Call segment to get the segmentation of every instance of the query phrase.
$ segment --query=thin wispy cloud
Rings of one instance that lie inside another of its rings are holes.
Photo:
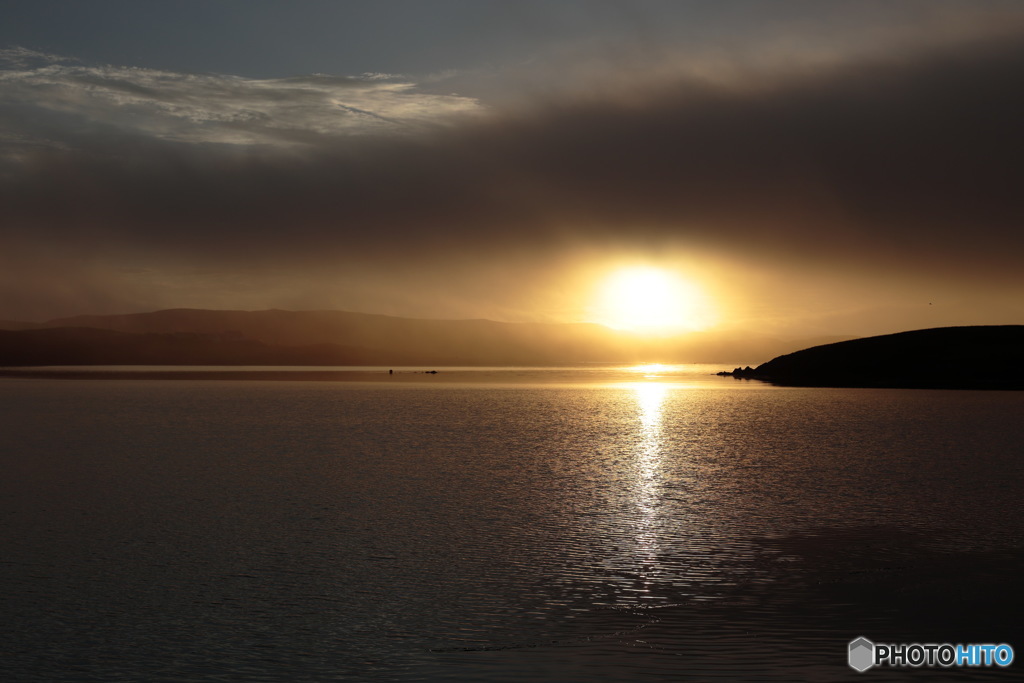
[[[319,75],[297,78],[259,80],[219,74],[193,74],[115,66],[87,66],[64,64],[60,58],[20,49],[5,51],[8,68],[0,72],[0,100],[7,111],[17,108],[18,116],[8,115],[4,123],[9,136],[13,132],[32,140],[35,126],[58,115],[72,124],[63,126],[69,136],[79,132],[94,134],[100,129],[179,142],[249,145],[307,143],[317,138],[369,134],[414,132],[444,124],[450,117],[477,113],[482,107],[474,98],[419,92],[416,85],[387,74],[368,74],[358,77]],[[42,58],[49,63],[33,68],[22,68],[30,62]]]
[[[75,59],[43,52],[19,46],[0,48],[0,66],[7,68],[25,68],[58,63],[68,63],[77,61]]]

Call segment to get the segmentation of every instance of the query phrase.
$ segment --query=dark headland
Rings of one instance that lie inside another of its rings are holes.
[[[1024,325],[1001,325],[934,328],[856,339],[812,347],[777,357],[754,368],[737,368],[731,372],[718,373],[742,379],[757,379],[780,385],[801,386],[972,389],[1024,389],[1024,365],[1020,362],[1024,347]]]

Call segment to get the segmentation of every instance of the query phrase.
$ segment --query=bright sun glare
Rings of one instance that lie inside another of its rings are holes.
[[[599,321],[613,328],[636,332],[662,334],[707,329],[713,322],[709,302],[699,287],[670,271],[653,267],[634,267],[616,271],[605,280],[599,293],[598,310]]]

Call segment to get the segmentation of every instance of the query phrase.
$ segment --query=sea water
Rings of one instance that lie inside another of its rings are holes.
[[[349,369],[282,370],[277,380],[222,368],[209,378],[166,379],[152,368],[130,380],[109,368],[87,379],[7,378],[0,380],[0,677],[16,681],[539,680],[845,680],[858,676],[846,663],[846,643],[861,635],[882,642],[1007,642],[1024,652],[1019,622],[1024,468],[1024,392],[787,388],[711,375],[713,368],[520,369]],[[983,678],[1012,671],[921,669],[915,677]],[[882,681],[896,670],[864,673]]]

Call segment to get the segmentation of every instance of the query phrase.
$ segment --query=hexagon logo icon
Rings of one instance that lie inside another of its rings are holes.
[[[848,662],[850,667],[859,672],[867,671],[874,663],[874,643],[864,637],[859,637],[849,643],[848,656]]]

